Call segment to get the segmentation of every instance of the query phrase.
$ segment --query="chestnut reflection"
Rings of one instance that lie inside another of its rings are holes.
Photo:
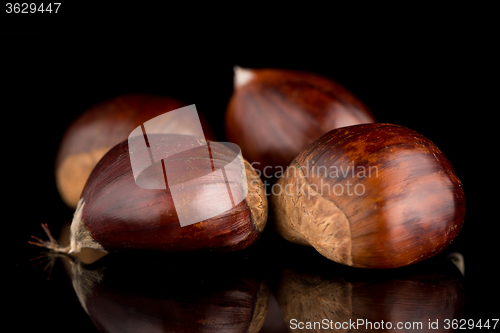
[[[308,252],[309,256],[305,255],[283,269],[277,282],[276,297],[287,326],[295,332],[397,332],[406,330],[424,332],[447,332],[451,329],[445,329],[444,319],[460,319],[463,310],[464,300],[463,277],[457,267],[445,256],[439,256],[408,267],[389,270],[369,270],[347,267],[325,260],[315,253]],[[434,323],[438,320],[438,326],[429,327],[429,323]],[[350,325],[354,322],[360,325]]]
[[[156,257],[140,255],[136,256],[129,254],[122,256],[111,254],[90,265],[84,265],[79,260],[71,262],[70,267],[74,289],[82,305],[99,332],[259,332],[267,312],[269,296],[269,289],[253,263],[252,259],[242,255],[224,256],[210,254],[184,255],[175,255]]]

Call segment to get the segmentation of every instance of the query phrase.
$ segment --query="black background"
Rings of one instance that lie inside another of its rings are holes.
[[[283,11],[271,12],[269,8],[243,8],[228,13],[221,8],[192,9],[155,8],[138,5],[128,8],[82,8],[63,4],[57,17],[2,14],[3,30],[1,36],[1,85],[3,129],[2,162],[4,228],[2,238],[6,241],[3,274],[8,279],[4,286],[8,311],[5,323],[12,321],[17,329],[59,332],[74,331],[91,332],[95,329],[80,305],[60,265],[55,265],[50,281],[40,265],[33,268],[29,258],[39,255],[39,249],[27,244],[30,235],[44,236],[39,223],[50,223],[55,231],[73,215],[60,199],[54,183],[53,164],[59,141],[67,125],[84,110],[101,101],[124,93],[147,93],[172,96],[189,104],[195,104],[216,131],[220,142],[224,140],[223,122],[226,105],[232,93],[233,66],[288,68],[314,72],[333,79],[346,87],[367,104],[379,121],[404,125],[427,136],[447,155],[464,186],[466,198],[466,219],[462,231],[449,250],[461,251],[465,258],[466,300],[464,318],[480,319],[499,318],[498,257],[498,143],[498,54],[493,46],[498,40],[498,25],[491,20],[489,8],[353,8],[349,9],[301,8],[293,14]]]

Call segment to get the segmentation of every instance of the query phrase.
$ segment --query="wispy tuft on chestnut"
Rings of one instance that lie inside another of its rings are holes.
[[[228,105],[225,120],[226,138],[240,146],[244,157],[251,162],[253,166],[261,171],[266,167],[274,168],[279,167],[284,168],[289,165],[295,156],[308,145],[326,132],[340,127],[364,123],[374,123],[375,119],[372,113],[364,103],[341,85],[325,77],[306,72],[278,69],[246,69],[235,66],[234,91]]]
[[[341,128],[329,132],[311,144],[297,156],[274,187],[271,200],[275,217],[275,226],[278,233],[291,242],[312,246],[324,256],[336,262],[355,267],[374,268],[393,268],[409,265],[433,256],[445,249],[459,233],[464,222],[465,202],[463,187],[450,162],[434,143],[419,133],[402,126],[390,124],[365,124]]]

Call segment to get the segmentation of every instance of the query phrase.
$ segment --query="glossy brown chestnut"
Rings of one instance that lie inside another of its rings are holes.
[[[359,99],[339,84],[327,78],[310,73],[297,71],[276,69],[243,69],[236,66],[235,71],[234,91],[228,105],[225,122],[227,140],[239,145],[245,158],[257,169],[271,176],[280,171],[274,169],[280,166],[284,170],[301,150],[325,133],[333,129],[350,125],[375,122],[372,113]],[[273,169],[263,170],[267,165]]]
[[[329,132],[303,150],[295,159],[273,189],[272,201],[277,231],[287,240],[300,244],[311,245],[324,256],[334,261],[350,266],[372,268],[392,268],[412,264],[433,256],[447,247],[459,232],[463,224],[465,212],[465,201],[462,185],[449,161],[436,145],[422,135],[405,127],[391,124],[366,124],[346,127]]]
[[[114,146],[127,138],[132,130],[150,119],[162,114],[185,106],[185,104],[175,99],[168,97],[143,94],[129,94],[113,98],[98,104],[85,111],[69,125],[63,137],[56,157],[55,168],[56,184],[62,199],[68,206],[75,208],[80,197],[84,186],[93,168],[106,152]],[[189,120],[183,122],[167,124],[175,127],[176,133],[189,135],[193,133],[192,125]],[[212,131],[204,119],[201,119],[203,130],[207,139],[215,139]],[[168,133],[173,129],[163,125],[162,132]],[[178,130],[182,129],[182,133]]]
[[[186,251],[201,250],[232,251],[244,248],[254,243],[259,237],[267,221],[267,200],[262,182],[255,171],[248,162],[241,160],[237,167],[230,163],[235,158],[235,152],[221,143],[210,142],[211,154],[210,159],[198,149],[188,149],[185,154],[175,154],[169,167],[168,184],[165,189],[152,189],[139,187],[135,181],[129,154],[129,141],[124,141],[111,149],[100,161],[93,170],[84,188],[71,225],[71,246],[68,253],[78,252],[83,248],[92,248],[109,252],[120,250]],[[182,205],[188,205],[195,199],[199,204],[191,209],[202,211],[216,207],[228,198],[228,185],[233,194],[241,190],[238,186],[246,186],[248,190],[241,202],[234,202],[232,208],[218,215],[194,224],[181,227],[178,214],[182,206],[174,205],[171,190],[174,181],[184,182],[189,179],[193,180],[189,186],[183,186],[181,191]],[[158,149],[168,150],[181,145],[189,145],[182,139],[191,137],[180,135],[153,135],[148,137],[154,155]],[[212,172],[212,168],[218,169],[224,168],[228,179],[243,178],[243,169],[247,176],[238,183],[225,183],[218,178],[204,178],[199,176]],[[152,166],[164,166],[171,162],[162,160]],[[148,152],[143,152],[143,158],[149,160]],[[163,172],[160,177],[163,182],[164,178]]]

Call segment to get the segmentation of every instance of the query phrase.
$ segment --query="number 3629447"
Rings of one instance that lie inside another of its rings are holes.
[[[6,3],[6,13],[10,14],[11,13],[16,13],[14,14],[21,13],[58,13],[59,8],[62,3],[48,3],[44,4],[44,3],[39,4],[35,3]]]
[[[491,319],[491,324],[489,318],[485,321],[481,322],[480,318],[478,322],[471,319],[468,320],[464,319],[457,320],[459,319],[444,319],[444,329],[478,329],[476,328],[483,329],[495,329],[499,319]]]

